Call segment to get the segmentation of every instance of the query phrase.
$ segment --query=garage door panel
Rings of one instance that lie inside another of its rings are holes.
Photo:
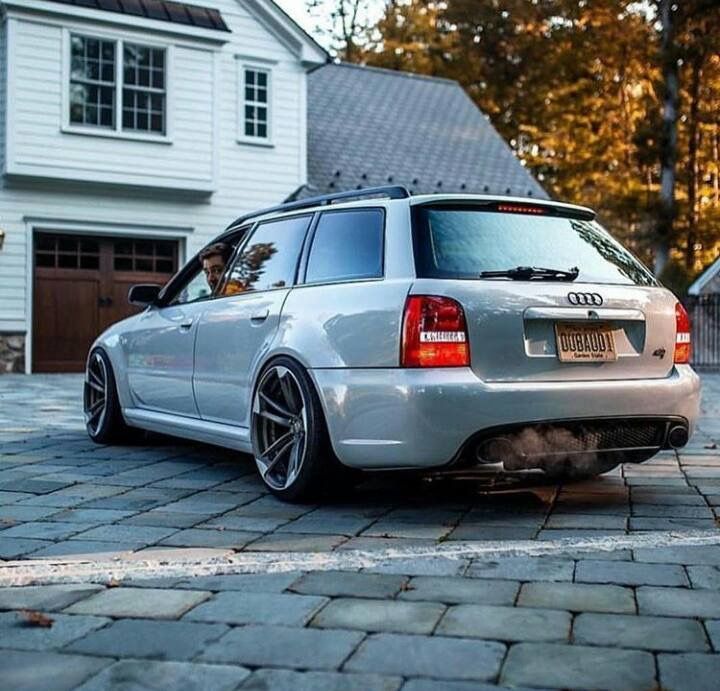
[[[131,286],[138,283],[166,283],[177,269],[178,241],[140,239],[123,237],[93,237],[81,235],[36,232],[34,249],[33,372],[70,372],[83,370],[88,349],[97,336],[110,325],[137,312],[138,308],[128,304],[127,295]]]
[[[38,371],[75,371],[83,369],[85,356],[98,331],[98,300],[100,296],[98,279],[79,278],[75,279],[58,279],[37,277],[35,285],[34,310],[35,317],[34,332],[34,357]]]

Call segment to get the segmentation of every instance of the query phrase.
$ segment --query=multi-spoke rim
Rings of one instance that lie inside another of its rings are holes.
[[[273,489],[283,490],[291,486],[300,472],[305,459],[307,442],[307,418],[306,405],[302,390],[296,377],[288,368],[278,365],[270,368],[264,373],[258,385],[253,402],[252,416],[254,453],[258,469],[264,481]]]
[[[84,411],[87,428],[92,435],[96,435],[104,422],[107,410],[108,386],[108,376],[106,364],[100,354],[96,352],[91,357],[87,367],[84,388]]]

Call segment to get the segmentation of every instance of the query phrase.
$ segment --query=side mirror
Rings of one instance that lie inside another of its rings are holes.
[[[140,307],[146,307],[156,302],[159,296],[161,289],[161,285],[149,284],[139,284],[131,287],[128,294],[128,299],[129,303]]]

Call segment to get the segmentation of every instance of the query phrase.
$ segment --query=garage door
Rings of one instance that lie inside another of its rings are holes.
[[[98,237],[36,232],[34,250],[33,372],[78,372],[83,370],[88,349],[98,334],[113,323],[138,311],[127,302],[128,289],[135,283],[164,283],[177,271],[178,241]]]

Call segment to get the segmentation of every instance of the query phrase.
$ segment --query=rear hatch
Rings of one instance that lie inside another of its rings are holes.
[[[489,382],[540,381],[578,381],[663,378],[669,375],[673,365],[676,323],[674,295],[658,286],[650,272],[593,220],[592,212],[580,208],[521,203],[451,202],[416,205],[413,209],[413,233],[417,278],[411,293],[451,297],[463,306],[467,323],[472,368],[480,378]],[[559,270],[566,273],[546,275],[529,267]]]

